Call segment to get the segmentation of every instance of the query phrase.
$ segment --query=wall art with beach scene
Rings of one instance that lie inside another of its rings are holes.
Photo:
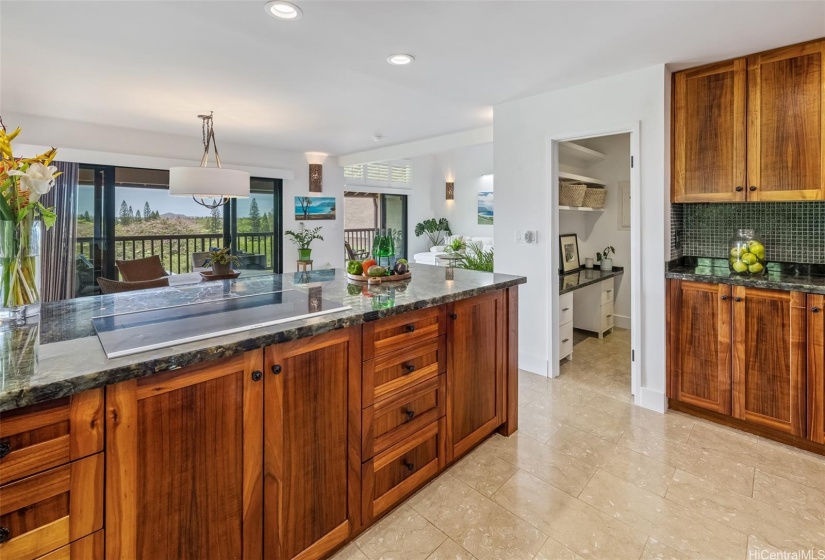
[[[490,191],[478,193],[478,224],[485,225],[493,225],[494,221],[494,201],[493,197],[494,193]]]
[[[303,221],[310,220],[336,220],[336,197],[317,197],[295,196],[295,220],[299,220]]]

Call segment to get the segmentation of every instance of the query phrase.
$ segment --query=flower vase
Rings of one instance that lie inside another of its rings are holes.
[[[24,218],[22,222],[0,221],[0,322],[7,321],[17,322],[40,314],[40,286],[41,221]]]

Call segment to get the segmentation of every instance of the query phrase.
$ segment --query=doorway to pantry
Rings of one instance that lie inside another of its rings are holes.
[[[609,394],[629,401],[638,393],[640,365],[640,331],[637,327],[638,307],[639,232],[634,230],[638,215],[638,173],[635,160],[638,127],[555,139],[551,143],[552,156],[550,209],[552,226],[551,261],[558,283],[551,282],[551,345],[550,377],[561,383],[583,383],[597,386]]]

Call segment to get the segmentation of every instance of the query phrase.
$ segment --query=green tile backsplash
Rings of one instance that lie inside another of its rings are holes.
[[[766,258],[771,261],[824,264],[825,260],[825,202],[813,202],[673,204],[671,208],[671,258],[694,256],[727,258],[729,240],[738,228],[755,228],[764,241],[766,248]]]

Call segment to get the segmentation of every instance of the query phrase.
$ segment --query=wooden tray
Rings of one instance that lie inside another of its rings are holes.
[[[398,275],[375,277],[371,277],[363,275],[356,275],[348,273],[347,276],[350,281],[375,285],[387,284],[407,280],[411,278],[411,272],[406,272],[408,273]]]
[[[200,271],[200,275],[206,280],[216,280],[233,279],[239,277],[242,271],[233,271],[227,274],[221,274],[217,275],[210,271]]]

